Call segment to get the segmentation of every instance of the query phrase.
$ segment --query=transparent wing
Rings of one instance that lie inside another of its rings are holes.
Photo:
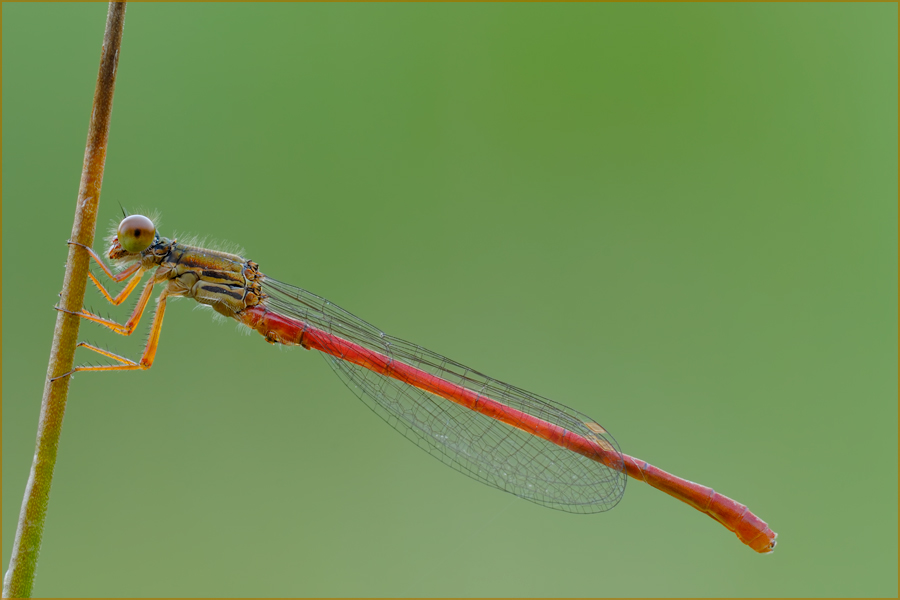
[[[483,483],[544,506],[575,513],[591,513],[605,511],[616,505],[624,493],[626,475],[581,455],[401,381],[323,353],[326,360],[351,390],[385,421],[421,448],[451,467]],[[621,455],[617,441],[590,418],[561,404],[491,378],[419,346],[388,335],[361,319],[310,292],[266,277],[262,283],[267,309],[303,321],[328,333],[375,351],[587,438],[601,438]]]

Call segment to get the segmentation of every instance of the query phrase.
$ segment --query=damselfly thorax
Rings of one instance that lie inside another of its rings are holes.
[[[247,308],[258,305],[266,296],[261,289],[260,281],[263,275],[259,270],[258,264],[237,255],[178,243],[160,237],[141,257],[141,267],[148,271],[156,266],[155,279],[166,282],[167,295],[190,298],[209,306],[226,317],[238,318],[239,314]]]

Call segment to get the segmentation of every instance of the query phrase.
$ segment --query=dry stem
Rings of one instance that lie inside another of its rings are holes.
[[[50,379],[72,370],[79,327],[80,318],[70,313],[58,312],[41,408],[34,459],[24,497],[8,570],[4,578],[3,597],[30,598],[39,553],[66,402],[70,378]],[[116,73],[125,17],[125,2],[110,2],[91,117],[71,239],[89,247],[93,245],[106,152]],[[90,256],[82,249],[70,244],[65,275],[59,306],[73,312],[82,310]]]

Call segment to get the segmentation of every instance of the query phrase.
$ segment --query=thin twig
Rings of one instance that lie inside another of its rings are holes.
[[[36,565],[40,548],[66,403],[70,377],[54,378],[72,370],[80,320],[74,313],[82,309],[90,257],[79,246],[69,245],[67,265],[59,306],[72,312],[58,312],[41,408],[34,459],[24,497],[8,570],[4,578],[3,597],[27,598],[31,596]],[[110,2],[91,117],[71,239],[89,247],[93,245],[106,152],[116,73],[125,17],[125,2]]]

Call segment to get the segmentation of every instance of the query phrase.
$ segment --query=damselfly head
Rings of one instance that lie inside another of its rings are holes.
[[[151,246],[156,238],[156,227],[153,221],[145,216],[136,214],[125,217],[118,226],[116,236],[112,241],[108,256],[112,260],[122,259],[130,255],[139,254]]]

